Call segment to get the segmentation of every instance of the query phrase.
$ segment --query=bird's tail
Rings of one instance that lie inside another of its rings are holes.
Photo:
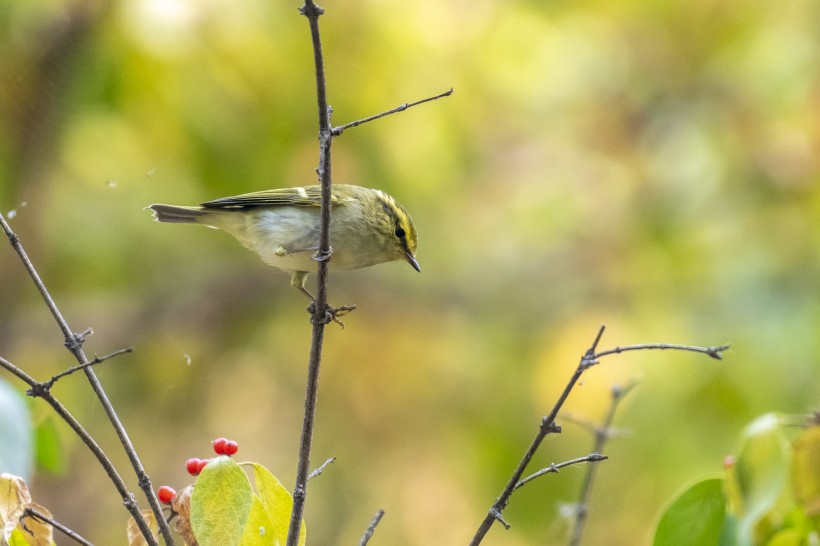
[[[147,208],[153,211],[154,218],[159,222],[174,223],[199,223],[201,217],[209,213],[200,207],[177,206],[162,204],[153,204],[147,207]]]

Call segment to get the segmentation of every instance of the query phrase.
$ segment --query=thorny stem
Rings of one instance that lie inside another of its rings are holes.
[[[612,349],[596,353],[598,345],[605,330],[605,325],[601,325],[591,346],[582,356],[576,369],[548,416],[543,417],[537,432],[508,482],[495,502],[490,508],[471,541],[469,546],[476,546],[480,544],[496,520],[507,526],[502,516],[503,509],[507,506],[510,497],[529,463],[543,440],[548,434],[560,432],[561,428],[555,422],[557,415],[572,390],[584,372],[591,367],[597,364],[601,357],[630,350],[655,349],[669,349],[693,351],[705,354],[713,358],[721,359],[723,350],[729,349],[729,345],[724,345],[712,347],[701,347],[684,345],[662,344],[648,344],[631,346]]]

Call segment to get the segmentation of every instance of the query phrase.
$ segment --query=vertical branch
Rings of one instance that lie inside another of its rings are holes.
[[[293,493],[293,504],[286,545],[297,546],[302,522],[306,497],[306,490],[318,392],[318,382],[325,326],[328,321],[327,289],[328,261],[331,256],[329,233],[331,198],[331,150],[332,138],[330,120],[330,110],[327,102],[325,74],[318,20],[324,11],[311,0],[306,0],[300,11],[308,20],[311,32],[314,56],[319,126],[320,159],[317,171],[321,186],[321,220],[319,249],[315,258],[318,262],[316,300],[311,304],[312,339],[308,367],[305,406],[296,477]]]
[[[157,521],[165,542],[170,545],[174,544],[170,529],[164,518],[161,507],[151,485],[150,480],[125,429],[91,366],[84,366],[83,371],[119,438],[137,475],[139,486],[144,491]],[[74,333],[70,328],[37,272],[19,240],[18,236],[13,232],[4,217],[0,214],[0,225],[20,258],[25,268],[41,295],[63,334],[66,347],[81,365],[87,364],[88,360],[83,349],[84,340],[87,333],[79,334]]]
[[[571,537],[569,542],[570,546],[579,546],[588,514],[588,502],[598,465],[589,465],[586,469],[580,493]],[[594,429],[594,440],[593,451],[601,454],[607,441],[611,436],[614,417],[620,403],[627,394],[633,389],[636,384],[632,383],[625,387],[621,387],[616,385],[611,388],[611,403],[603,423]]]

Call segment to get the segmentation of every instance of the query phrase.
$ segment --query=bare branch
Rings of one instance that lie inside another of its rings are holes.
[[[116,432],[137,476],[139,485],[145,494],[157,521],[164,540],[169,545],[173,545],[174,541],[169,526],[165,523],[161,507],[147,475],[132,443],[114,408],[92,368],[86,364],[88,360],[83,349],[84,338],[91,333],[91,328],[80,334],[73,332],[63,317],[20,242],[19,238],[11,229],[2,214],[0,214],[0,226],[6,234],[12,246],[17,253],[64,336],[66,346],[80,364],[85,375]],[[147,542],[152,545],[157,543],[135,501],[132,494],[126,490],[123,498],[126,506],[134,509],[131,513]],[[42,388],[43,384],[36,384]]]
[[[642,350],[665,350],[669,349],[702,353],[718,360],[723,360],[723,353],[730,348],[729,344],[710,347],[704,347],[687,345],[659,343],[653,344],[639,344],[621,347],[617,347],[595,354],[595,359],[612,354],[618,354],[629,351]]]
[[[122,354],[133,352],[133,348],[129,347],[115,351],[107,355],[100,357],[95,356],[95,358],[90,361],[77,365],[57,374],[45,383],[49,388],[52,387],[55,382],[64,377],[72,374],[77,371],[84,369],[86,367],[96,365]]]
[[[616,411],[621,401],[638,383],[633,381],[624,387],[615,385],[611,389],[611,399],[610,406],[602,424],[594,428],[594,439],[593,451],[597,453],[603,452],[605,444],[612,436],[612,425]],[[586,470],[575,513],[575,520],[569,546],[576,546],[580,543],[588,513],[588,503],[597,469],[595,465],[589,465]]]
[[[630,350],[655,349],[670,349],[690,351],[706,354],[714,358],[722,359],[722,353],[730,346],[701,347],[685,345],[663,344],[654,344],[636,345],[612,349],[595,353],[605,330],[605,325],[601,325],[592,344],[580,359],[578,366],[548,416],[543,417],[539,429],[500,495],[490,509],[470,542],[470,546],[476,546],[480,544],[493,524],[497,520],[508,526],[501,515],[526,468],[545,437],[550,433],[561,432],[560,428],[555,422],[558,413],[563,406],[570,393],[584,372],[588,369],[598,364],[601,357]]]
[[[359,546],[366,546],[373,534],[377,525],[378,525],[385,513],[383,509],[377,511],[374,517],[371,521],[368,527],[365,531],[360,541]]]
[[[331,457],[325,461],[322,465],[315,469],[308,475],[307,480],[309,480],[322,474],[326,467],[335,461],[337,457]]]
[[[38,511],[31,508],[26,508],[23,515],[21,517],[21,523],[24,518],[28,517],[47,524],[60,531],[76,542],[85,546],[93,546],[93,544],[74,531],[63,525],[53,519],[46,516]]]
[[[286,546],[297,546],[299,538],[307,492],[307,483],[318,393],[318,381],[325,327],[326,323],[337,315],[327,304],[328,263],[331,258],[329,231],[331,207],[331,156],[332,134],[330,122],[330,110],[327,99],[324,63],[318,21],[324,11],[311,0],[306,0],[300,11],[308,20],[313,45],[319,127],[320,156],[317,171],[321,186],[320,232],[317,255],[317,289],[315,301],[311,305],[312,340],[308,365],[304,415],[293,496],[293,506],[289,523]]]
[[[146,543],[153,545],[157,544],[141,513],[132,493],[130,493],[124,481],[104,451],[83,426],[79,422],[50,392],[43,383],[39,383],[21,369],[0,356],[0,365],[12,373],[30,386],[28,395],[41,398],[52,407],[59,417],[68,424],[77,435],[86,445],[98,460],[120,495],[126,508],[138,524],[142,521],[145,525],[145,529],[140,525],[141,532],[147,532]],[[139,515],[141,519],[135,516]]]
[[[339,136],[346,130],[390,115],[402,112],[412,107],[452,95],[454,90],[451,87],[448,91],[417,101],[410,103],[404,103],[397,107],[387,111],[339,126],[333,128],[332,131],[333,136]]]
[[[608,457],[595,452],[586,456],[569,460],[561,463],[553,463],[546,467],[519,481],[514,487],[514,491],[525,485],[535,479],[546,474],[553,473],[558,473],[560,469],[569,466],[589,462],[598,462],[608,459]]]

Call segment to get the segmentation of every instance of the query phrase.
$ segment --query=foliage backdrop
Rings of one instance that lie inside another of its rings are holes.
[[[592,499],[587,544],[645,544],[663,503],[700,473],[717,471],[744,424],[763,412],[806,413],[818,400],[820,236],[820,4],[813,2],[697,1],[463,2],[326,1],[322,27],[334,121],[339,124],[454,87],[454,96],[346,133],[334,145],[334,180],[383,188],[409,208],[419,229],[421,276],[400,263],[331,276],[331,301],[358,304],[344,331],[332,327],[326,341],[314,461],[339,460],[311,485],[307,513],[309,541],[316,544],[354,544],[378,507],[388,511],[374,538],[380,544],[464,544],[473,533],[602,321],[609,325],[602,347],[652,341],[734,345],[725,362],[670,353],[622,355],[591,371],[567,404],[574,416],[601,419],[611,385],[641,379],[615,421],[630,434],[611,444]],[[11,221],[74,330],[95,327],[86,348],[100,354],[131,344],[136,350],[99,370],[156,484],[184,485],[184,459],[209,454],[208,440],[222,434],[240,441],[240,459],[261,461],[290,486],[295,468],[310,328],[303,299],[276,273],[224,234],[194,227],[155,224],[143,207],[154,202],[187,204],[253,190],[314,183],[317,149],[310,36],[296,3],[279,0],[33,0],[0,4],[0,211],[17,213]],[[32,494],[62,521],[101,544],[122,543],[126,512],[85,449],[65,434],[66,474],[37,474]],[[0,249],[0,354],[44,379],[70,364],[58,332],[10,248]],[[485,544],[561,543],[568,527],[559,510],[576,497],[582,470],[569,469],[520,490],[505,514],[513,529],[494,528]],[[124,463],[100,408],[78,376],[61,382],[55,391],[101,438],[113,457]],[[587,453],[592,440],[582,428],[563,422],[565,433],[546,442],[538,460],[542,466]],[[35,404],[36,420],[48,413]]]

